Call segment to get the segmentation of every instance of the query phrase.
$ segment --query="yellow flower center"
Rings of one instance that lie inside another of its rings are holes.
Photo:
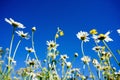
[[[86,38],[86,36],[81,36],[81,40],[85,40]]]
[[[93,35],[99,33],[95,30],[97,29],[92,29],[91,31],[90,29],[90,34],[92,34]]]
[[[107,37],[103,34],[100,34],[98,37],[99,40],[103,40]]]
[[[12,26],[16,27],[20,26],[16,23],[12,23]]]

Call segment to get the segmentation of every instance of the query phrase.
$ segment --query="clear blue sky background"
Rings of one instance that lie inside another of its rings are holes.
[[[24,31],[29,32],[31,35],[31,28],[36,25],[37,29],[37,30],[35,34],[35,47],[40,60],[43,60],[46,56],[47,52],[46,51],[46,41],[49,40],[53,40],[58,26],[63,30],[65,34],[64,37],[59,38],[57,42],[60,44],[60,47],[58,48],[62,54],[66,53],[67,54],[72,58],[73,58],[74,52],[78,52],[79,56],[75,63],[80,63],[78,64],[72,64],[75,66],[79,67],[83,66],[79,64],[81,64],[80,58],[82,57],[80,46],[81,41],[77,39],[76,34],[79,30],[88,31],[94,28],[98,30],[98,32],[103,33],[107,32],[109,30],[113,32],[109,35],[113,38],[114,42],[112,42],[108,43],[114,52],[118,49],[120,49],[120,37],[116,31],[116,29],[120,28],[120,1],[118,0],[0,0],[0,38],[1,36],[0,42],[0,46],[3,46],[3,48],[9,47],[11,36],[12,30],[12,26],[11,26],[3,20],[5,19],[3,18],[10,18],[10,17],[22,23],[27,27]],[[24,48],[26,46],[31,47],[31,43],[30,40],[23,40],[23,41],[20,45],[20,47],[17,52],[17,54],[15,60],[17,60],[17,69],[22,66],[24,66],[24,61],[27,54],[27,53]],[[96,56],[97,54],[90,50],[95,45],[91,42],[89,43],[85,43],[85,54],[92,57],[97,58]],[[15,41],[13,45],[14,48],[19,39],[19,38],[16,34],[15,39]],[[120,62],[120,56],[116,52],[115,54],[119,60]],[[115,67],[116,66],[119,70],[119,68],[112,58]]]

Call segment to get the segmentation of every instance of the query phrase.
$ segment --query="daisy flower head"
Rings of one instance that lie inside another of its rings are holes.
[[[38,61],[35,59],[30,59],[30,57],[28,61],[26,61],[26,63],[27,65],[32,66],[36,68],[38,67]]]
[[[30,52],[28,53],[35,52],[33,48],[31,48],[25,47],[26,51]]]
[[[76,34],[77,38],[85,42],[88,42],[89,41],[89,37],[87,36],[90,35],[86,32],[81,31]]]
[[[16,32],[18,35],[19,36],[22,38],[29,39],[30,35],[29,37],[28,33],[24,33],[23,31],[16,31]]]
[[[99,52],[102,48],[101,46],[96,46],[91,49],[95,51],[95,52]]]
[[[5,21],[14,27],[19,28],[25,29],[24,28],[26,27],[24,25],[16,21],[15,21],[11,18],[9,19],[5,18]]]
[[[60,59],[65,61],[68,57],[69,58],[65,53],[64,55],[60,55]]]
[[[102,40],[103,40],[107,42],[112,41],[114,40],[112,39],[111,39],[109,35],[110,33],[110,31],[108,31],[108,32],[104,34],[95,35],[94,34],[92,38],[95,40],[97,40],[95,41],[99,43],[101,39]]]
[[[86,64],[90,62],[92,60],[87,56],[85,56],[80,59]]]
[[[72,63],[71,62],[67,62],[67,64],[66,62],[67,68],[72,68]]]
[[[113,41],[109,36],[110,32],[109,30],[107,33],[103,34],[99,34],[98,37],[99,40],[105,40],[106,42]]]
[[[52,40],[49,41],[46,42],[48,43],[46,43],[48,47],[48,50],[53,50],[51,49],[55,50],[56,50],[56,49],[59,45],[60,44],[55,44],[57,43]]]

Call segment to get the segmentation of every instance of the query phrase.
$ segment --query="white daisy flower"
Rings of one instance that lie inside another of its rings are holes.
[[[98,59],[93,59],[93,61],[92,62],[95,66],[99,64],[100,63],[96,60]]]
[[[92,60],[87,56],[85,56],[80,59],[85,63],[88,63]]]
[[[67,58],[69,58],[65,53],[64,55],[60,55],[60,59],[66,61]]]
[[[107,42],[112,41],[114,40],[109,37],[110,31],[106,32],[108,33],[102,34],[97,35],[99,36],[95,35],[93,36],[93,40],[94,39],[98,42],[100,42],[100,40],[103,40]]]
[[[98,52],[103,48],[100,46],[96,46],[91,49],[95,51]]]
[[[76,34],[77,38],[84,41],[84,42],[88,42],[89,41],[89,37],[87,36],[90,35],[86,32],[81,31]]]
[[[9,23],[10,24],[15,27],[24,29],[25,28],[24,25],[16,21],[15,21],[11,18],[9,19],[5,18],[5,21]]]
[[[16,31],[17,34],[21,37],[27,39],[29,39],[29,37],[28,33],[24,33],[23,31]]]
[[[33,48],[31,48],[25,47],[25,48],[29,53],[34,52],[35,52]]]
[[[48,46],[48,50],[52,50],[52,49],[56,50],[56,48],[60,45],[55,43],[57,42],[54,42],[53,40],[51,41],[47,41],[47,43],[46,43]]]
[[[67,68],[71,68],[72,66],[71,62],[67,62],[67,64],[66,62]]]

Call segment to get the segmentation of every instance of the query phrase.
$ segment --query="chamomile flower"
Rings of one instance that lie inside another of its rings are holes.
[[[92,62],[95,66],[99,64],[100,63],[96,60],[98,59],[93,59]]]
[[[90,35],[86,32],[81,31],[76,34],[77,38],[84,41],[84,42],[88,42],[89,41],[89,37],[87,36]]]
[[[34,52],[34,49],[32,48],[25,47],[26,51],[30,52],[28,53]]]
[[[67,68],[71,68],[72,66],[71,62],[67,62],[67,64],[66,62]]]
[[[15,21],[11,18],[9,19],[5,18],[5,21],[12,25],[14,27],[20,28],[24,29],[25,28],[24,25],[16,21]]]
[[[98,42],[100,42],[100,40],[103,40],[107,42],[112,41],[114,40],[109,37],[110,31],[106,32],[108,33],[102,34],[97,35],[99,36],[95,35],[93,36],[93,40],[94,39]]]
[[[106,42],[113,41],[109,36],[110,32],[109,30],[108,32],[104,34],[100,34],[98,37],[99,40],[105,40]]]
[[[64,55],[60,55],[60,59],[66,61],[67,58],[69,58],[65,53]]]
[[[51,41],[47,41],[48,49],[48,50],[52,50],[52,49],[56,50],[56,48],[60,45],[55,43],[57,42],[54,42],[53,40]]]
[[[85,63],[88,63],[92,60],[87,56],[85,56],[80,59]]]
[[[101,51],[99,50],[103,48],[100,46],[96,46],[91,49],[97,52]]]
[[[23,31],[16,31],[16,32],[18,35],[19,36],[26,39],[29,39],[29,37],[28,33],[24,33]]]
[[[26,64],[30,66],[33,66],[34,68],[38,68],[38,61],[35,59],[31,59],[29,58],[27,62],[26,60]]]

